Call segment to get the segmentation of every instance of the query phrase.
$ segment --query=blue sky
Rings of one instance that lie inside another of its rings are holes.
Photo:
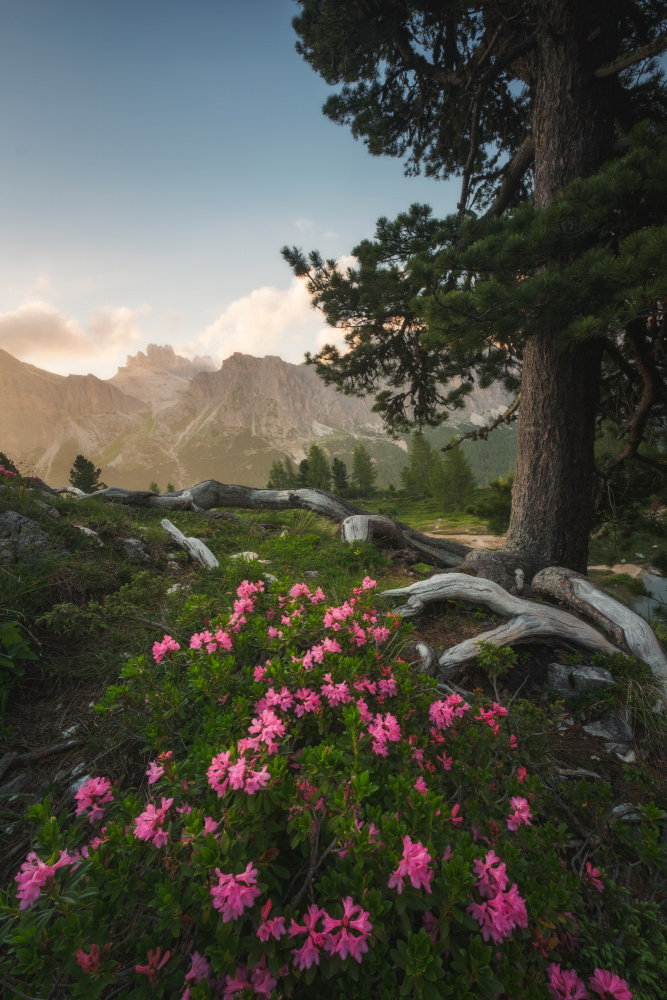
[[[370,157],[363,144],[322,116],[321,107],[330,90],[297,54],[291,20],[298,8],[292,0],[0,0],[0,346],[35,365],[64,373],[90,371],[107,378],[125,358],[150,342],[169,343],[187,353],[209,353],[218,361],[236,350],[301,360],[304,351],[333,338],[278,253],[284,243],[319,249],[327,256],[342,257],[372,231],[379,215],[393,216],[415,201],[428,202],[440,216],[455,210],[460,182],[405,178],[400,160]]]

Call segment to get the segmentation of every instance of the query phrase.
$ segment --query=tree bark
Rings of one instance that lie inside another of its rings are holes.
[[[529,576],[548,565],[561,565],[586,574],[592,510],[595,412],[601,367],[602,343],[598,339],[561,351],[556,345],[559,329],[546,325],[542,331],[528,339],[524,350],[520,409],[517,434],[517,457],[511,519],[505,548],[522,553],[521,564]],[[554,201],[559,191],[575,178],[591,176],[613,152],[614,136],[613,90],[608,79],[595,78],[595,69],[613,59],[618,49],[619,23],[619,0],[545,0],[540,6],[538,33],[536,89],[532,125],[535,142],[535,202],[538,209],[545,209]]]

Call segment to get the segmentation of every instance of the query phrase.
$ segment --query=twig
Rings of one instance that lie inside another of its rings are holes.
[[[54,744],[49,747],[20,755],[15,755],[8,762],[3,770],[3,763],[12,755],[7,755],[0,760],[0,777],[9,766],[16,764],[25,764],[34,762],[56,754],[62,753],[73,748],[82,742],[78,739],[72,739],[62,743]]]
[[[296,907],[305,893],[309,885],[312,885],[312,880],[326,858],[333,850],[339,838],[337,833],[319,859],[316,859],[317,847],[319,836],[320,825],[318,824],[315,831],[311,830],[311,853],[309,869],[303,884],[301,888],[292,901],[290,905],[293,910]],[[315,843],[315,849],[313,853],[313,843]],[[316,835],[313,839],[313,831]]]
[[[525,685],[530,677],[527,676],[519,687],[514,694],[508,703],[507,708],[509,708],[521,690]]]
[[[10,981],[0,977],[0,983],[5,986],[12,990],[15,995],[20,997],[24,1000],[41,1000],[41,998],[36,998],[23,992],[13,985]]]

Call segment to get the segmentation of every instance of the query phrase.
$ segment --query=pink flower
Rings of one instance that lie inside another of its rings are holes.
[[[147,975],[150,985],[156,985],[158,978],[158,973],[168,960],[170,955],[170,950],[166,951],[161,961],[159,961],[162,948],[158,947],[155,952],[147,951],[148,964],[145,966],[135,965],[135,971],[139,973]]]
[[[159,664],[168,651],[172,650],[176,651],[181,649],[180,645],[170,636],[165,634],[162,641],[156,641],[153,645],[152,649],[155,662]]]
[[[295,696],[298,701],[303,702],[294,709],[296,717],[301,717],[305,712],[309,712],[313,713],[319,710],[321,706],[321,700],[318,694],[314,691],[306,687],[304,687],[296,691]]]
[[[633,994],[628,988],[627,982],[609,971],[596,968],[593,975],[589,979],[589,987],[595,992],[604,1000],[632,1000]]]
[[[532,814],[529,809],[529,802],[523,797],[519,796],[511,797],[511,805],[514,812],[510,814],[507,820],[508,829],[515,832],[522,824],[531,825]]]
[[[428,866],[432,859],[426,848],[419,841],[413,842],[409,836],[404,836],[403,841],[403,855],[397,869],[393,871],[388,882],[388,888],[396,888],[398,893],[402,894],[403,878],[409,877],[413,888],[424,888],[427,893],[431,892],[430,883],[434,873]]]
[[[354,622],[348,628],[348,632],[351,638],[351,642],[358,646],[358,647],[366,644],[367,640],[364,630],[358,623]]]
[[[317,603],[325,600],[326,598],[324,593],[320,587],[313,593],[311,593],[309,599],[311,603]]]
[[[505,890],[509,880],[506,874],[506,866],[493,850],[488,850],[484,861],[478,860],[473,861],[473,870],[478,879],[476,885],[482,897],[489,899],[495,897],[497,893]]]
[[[60,859],[51,865],[41,861],[34,851],[28,854],[26,860],[21,866],[20,872],[16,875],[14,880],[18,883],[17,895],[21,901],[19,909],[23,910],[32,906],[40,894],[41,889],[51,880],[56,870],[65,865],[72,864],[75,859],[65,851],[61,851]]]
[[[321,645],[324,652],[337,653],[342,653],[342,648],[339,643],[335,639],[327,638],[323,640]]]
[[[173,803],[173,798],[165,799],[163,795],[161,807],[157,809],[152,803],[148,804],[145,811],[134,820],[135,834],[140,840],[152,840],[153,845],[158,848],[166,845],[168,838],[167,833],[163,830],[162,825],[166,817],[166,813]]]
[[[362,954],[368,952],[367,940],[372,931],[372,925],[369,918],[369,913],[359,905],[354,903],[352,897],[348,896],[343,900],[344,914],[341,920],[331,918],[327,913],[324,917],[324,940],[325,950],[331,955],[338,954],[344,960],[350,955],[360,963],[362,959]],[[330,933],[339,928],[336,934]],[[351,931],[357,932],[352,935]]]
[[[293,963],[299,970],[308,969],[314,964],[319,965],[319,954],[324,941],[323,932],[316,929],[318,921],[327,916],[326,911],[311,903],[303,918],[304,924],[299,926],[293,918],[289,932],[291,937],[304,933],[308,935],[303,945],[299,948],[291,951],[294,957]]]
[[[87,809],[91,810],[89,819],[91,824],[103,816],[105,810],[101,808],[102,803],[113,801],[113,796],[110,791],[111,783],[108,778],[98,778],[94,777],[85,782],[75,793],[75,798],[77,803],[76,816],[82,815]]]
[[[524,767],[519,767],[517,772],[518,780],[521,784],[527,780],[527,769]]]
[[[163,764],[159,764],[157,759],[150,762],[148,770],[146,772],[149,778],[148,783],[150,787],[158,781],[165,773]],[[166,754],[160,755],[165,761],[172,758],[172,751],[167,751]]]
[[[458,815],[460,808],[460,804],[455,804],[452,809],[451,814],[449,818],[453,825],[460,825],[463,821],[463,817],[459,816]]]
[[[211,764],[207,771],[208,782],[211,788],[216,791],[219,797],[225,794],[229,785],[229,780],[227,776],[229,768],[230,755],[230,751],[225,751],[212,758]]]
[[[600,879],[601,879],[601,872],[596,868],[592,866],[590,862],[586,862],[586,873],[584,877],[584,881],[586,885],[597,888],[600,892],[604,892],[604,886]]]
[[[345,704],[352,700],[347,683],[344,681],[338,684],[333,684],[331,674],[329,673],[324,676],[324,680],[329,682],[321,687],[321,694],[328,700],[331,707],[334,707],[339,704]]]
[[[428,792],[428,789],[423,777],[420,775],[414,783],[413,787],[424,796],[426,796]]]
[[[466,703],[460,695],[455,693],[450,695],[445,700],[438,700],[432,703],[429,710],[429,716],[434,723],[437,729],[444,729],[448,728],[452,725],[456,718],[461,718],[465,712],[470,710],[470,706]]]
[[[391,636],[391,632],[388,628],[381,626],[376,626],[378,627],[368,629],[368,634],[379,643],[386,641]]]
[[[251,734],[258,734],[259,743],[265,743],[268,749],[269,753],[277,753],[278,747],[276,740],[284,735],[286,730],[284,724],[272,710],[265,710],[260,713],[258,717],[254,718],[249,728]]]
[[[269,1000],[274,988],[277,984],[278,980],[271,975],[266,963],[266,955],[264,954],[260,962],[253,969],[251,975],[251,980],[254,996],[259,996]]]
[[[209,983],[209,985],[213,985],[214,979],[211,966],[206,957],[201,955],[195,951],[191,956],[191,967],[189,971],[185,976],[185,981],[192,981],[196,986],[202,979],[206,979]]]
[[[387,712],[384,716],[377,714],[374,722],[368,725],[368,732],[373,738],[372,750],[378,755],[387,756],[387,742],[399,742],[401,738],[400,728],[395,716]]]
[[[436,760],[442,761],[441,762],[444,770],[449,771],[451,770],[453,759],[452,757],[447,758],[444,752],[442,754],[436,756]]]
[[[255,682],[261,682],[265,677],[267,671],[265,666],[258,665],[254,669],[253,675]]]
[[[552,963],[547,970],[548,988],[555,1000],[588,1000],[589,996],[584,983],[574,970],[561,970],[560,964]]]
[[[251,985],[248,979],[248,971],[246,966],[236,966],[235,978],[228,974],[226,977],[223,1000],[231,1000],[236,993],[243,990]]]
[[[76,959],[83,972],[89,975],[95,975],[100,973],[103,969],[103,964],[111,947],[111,941],[101,949],[95,943],[91,943],[90,953],[88,954],[80,947],[76,953]]]
[[[245,908],[252,906],[255,898],[260,895],[260,890],[256,885],[257,869],[252,867],[252,862],[248,862],[245,872],[237,876],[221,873],[220,869],[216,867],[215,872],[219,879],[218,885],[211,887],[210,892],[213,899],[213,907],[221,912],[223,922],[227,922],[241,916]]]
[[[270,898],[265,905],[261,908],[262,923],[256,932],[257,936],[262,942],[266,942],[272,937],[278,940],[287,933],[285,926],[285,918],[282,916],[267,919],[271,910],[272,902]]]
[[[367,574],[364,578],[361,584],[361,589],[364,590],[372,589],[377,587],[377,583],[374,579],[373,581]]]
[[[245,783],[245,792],[251,796],[256,791],[265,787],[269,783],[271,776],[266,765],[259,771],[250,771]]]
[[[289,593],[292,598],[296,599],[300,597],[309,597],[311,593],[309,587],[303,583],[299,583],[294,585],[291,589]]]
[[[520,897],[515,883],[507,892],[500,891],[487,902],[480,904],[472,903],[466,909],[479,923],[485,941],[491,940],[499,945],[505,938],[509,937],[516,926],[527,928],[527,914],[524,900]]]

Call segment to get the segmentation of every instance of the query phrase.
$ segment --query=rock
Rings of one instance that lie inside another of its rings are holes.
[[[498,555],[491,551],[479,549],[468,553],[458,571],[472,570],[477,577],[488,579],[496,583],[509,592],[516,585],[514,577],[509,574],[504,564]]]
[[[599,720],[583,727],[583,730],[590,735],[598,737],[614,743],[631,743],[633,740],[633,731],[628,719],[619,712],[609,712]]]
[[[79,724],[75,723],[69,727],[61,733],[62,737],[67,738],[73,735],[77,732],[79,728]]]
[[[304,571],[304,576],[311,579],[315,579],[320,575],[319,571],[314,570]]]
[[[0,515],[0,563],[7,563],[18,560],[22,561],[34,556],[45,556],[52,553],[65,552],[64,548],[59,544],[55,542],[46,534],[35,520],[9,509]]]
[[[283,538],[288,537],[289,535],[289,531],[286,529],[284,529],[280,534],[278,537]]]
[[[271,585],[278,583],[278,578],[270,573],[262,573],[263,578],[267,583],[269,585],[268,589],[270,589]]]
[[[610,753],[614,753],[619,759],[628,764],[637,762],[637,756],[635,752],[631,747],[623,743],[609,742],[605,744],[606,750]]]
[[[72,526],[90,538],[95,540],[100,547],[103,543],[99,536],[99,534],[95,531],[86,526],[75,524]]]
[[[547,668],[548,684],[552,688],[560,692],[567,698],[573,697],[590,690],[597,690],[612,686],[615,682],[610,672],[604,668],[591,666],[568,666],[552,661]]]
[[[259,561],[262,565],[270,564],[272,560],[267,560],[261,559],[257,553],[250,551],[243,551],[229,556],[230,559],[243,559],[247,561]]]
[[[139,562],[147,562],[150,558],[146,550],[145,544],[142,540],[134,538],[122,538],[121,543],[125,553],[128,558]]]
[[[44,510],[51,517],[56,519],[60,519],[61,517],[60,513],[51,505],[40,501],[36,501],[38,506]]]

